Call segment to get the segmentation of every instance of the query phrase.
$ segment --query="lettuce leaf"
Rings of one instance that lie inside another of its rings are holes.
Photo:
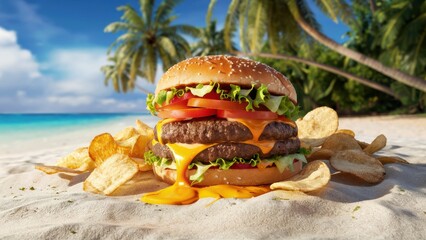
[[[281,174],[285,169],[289,168],[292,171],[294,171],[293,162],[294,159],[296,159],[303,162],[303,163],[307,163],[307,161],[304,155],[302,154],[291,154],[289,155],[276,157],[274,160],[272,160],[275,164],[280,172]]]
[[[272,158],[266,159],[260,159],[259,155],[255,154],[251,159],[245,159],[236,157],[231,160],[226,160],[222,158],[219,158],[214,161],[210,161],[209,163],[194,162],[189,165],[188,169],[195,169],[196,173],[190,176],[190,180],[194,182],[202,182],[204,174],[209,168],[213,167],[217,167],[223,170],[227,170],[232,167],[235,163],[240,163],[249,164],[254,167],[263,162],[271,162],[275,164],[280,172],[282,172],[286,169],[291,169],[289,170],[294,171],[293,162],[294,159],[307,163],[306,159],[304,155],[300,153],[297,153],[284,156],[276,156]],[[167,168],[176,169],[176,165],[173,161],[168,159],[159,157],[155,155],[152,151],[147,151],[144,156],[146,162],[152,165],[161,166]]]
[[[193,87],[186,87],[185,89],[186,91],[190,91],[193,95],[200,97],[202,97],[207,94],[211,92],[213,90],[214,86],[214,84],[212,85],[213,84],[208,85],[198,84],[195,88]]]
[[[167,91],[162,89],[155,98],[152,94],[148,94],[147,99],[147,108],[151,113],[152,115],[156,115],[155,105],[168,104],[172,98],[176,96],[180,97],[186,92],[190,92],[196,96],[201,97],[215,90],[220,95],[220,99],[231,100],[229,101],[247,102],[246,111],[254,111],[262,105],[266,107],[271,111],[276,113],[279,115],[283,115],[292,119],[297,119],[299,112],[299,107],[294,105],[287,96],[274,96],[269,93],[266,86],[262,84],[259,88],[255,89],[255,84],[252,84],[251,89],[241,89],[241,86],[230,84],[228,89],[222,89],[219,83],[214,83],[212,82],[208,85],[199,84],[194,87],[187,87],[184,89],[177,89],[173,88]]]

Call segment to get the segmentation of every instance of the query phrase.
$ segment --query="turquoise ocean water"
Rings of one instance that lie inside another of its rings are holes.
[[[136,116],[140,116],[145,114],[125,114],[121,113],[113,114],[107,113],[109,114],[0,114],[0,140],[15,139],[25,138],[30,135],[36,138],[38,135],[49,134],[50,132],[58,133],[72,130],[87,126],[88,127],[99,124],[107,123],[109,121],[114,121],[123,117]]]

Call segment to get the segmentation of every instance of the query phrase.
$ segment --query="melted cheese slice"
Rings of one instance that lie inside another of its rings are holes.
[[[168,118],[170,119],[166,119],[160,120],[157,124],[156,128],[157,134],[157,136],[159,143],[164,144],[162,140],[162,129],[163,125],[171,122],[178,121],[179,121],[178,119]]]
[[[233,119],[229,118],[226,120],[231,121],[233,121],[238,122],[246,126],[251,132],[253,136],[252,140],[255,141],[259,141],[259,138],[268,124],[272,122],[282,122],[291,126],[294,128],[296,127],[295,123],[292,120],[282,117],[279,118],[274,120],[261,120],[241,119]]]
[[[212,197],[216,199],[223,198],[247,198],[254,197],[269,191],[269,188],[263,187],[244,187],[228,185],[219,185],[201,188],[192,187],[188,181],[187,170],[194,157],[201,152],[215,144],[188,144],[175,143],[171,144],[166,144],[172,152],[176,163],[177,173],[176,181],[173,185],[159,191],[145,194],[141,199],[144,202],[154,204],[171,204],[176,205],[189,204],[196,201],[200,198]]]
[[[175,204],[173,205],[189,204],[194,202],[201,198],[211,197],[216,199],[225,198],[249,198],[263,194],[270,190],[266,187],[247,187],[228,185],[218,185],[201,188],[192,187],[189,182],[187,175],[188,167],[196,155],[215,144],[198,144],[168,143],[167,145],[173,154],[177,169],[177,174],[176,181],[173,185],[155,192],[145,194],[140,200],[144,202],[154,204]],[[260,121],[236,119],[227,119],[230,121],[237,121],[243,124],[249,128],[253,136],[253,140],[244,141],[243,143],[255,145],[259,147],[264,154],[268,153],[273,147],[276,141],[257,141],[264,129],[270,122],[279,120],[264,120]],[[157,132],[158,142],[162,144],[161,136],[162,132],[162,126],[167,123],[177,121],[176,119],[167,119],[157,123]],[[288,124],[295,124],[290,119]],[[153,144],[158,143],[154,139]]]

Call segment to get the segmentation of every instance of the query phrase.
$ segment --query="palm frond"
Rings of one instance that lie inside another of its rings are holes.
[[[141,47],[138,51],[133,54],[132,60],[130,66],[130,73],[129,78],[130,82],[135,82],[141,63],[142,59],[144,55],[144,49],[142,48]]]
[[[324,13],[328,16],[336,23],[338,22],[337,14],[335,10],[336,10],[335,6],[334,5],[334,1],[328,0],[330,1],[327,1],[315,0],[315,3],[322,11]]]
[[[249,16],[249,23],[248,23],[251,27],[248,32],[251,39],[250,46],[250,50],[255,53],[259,52],[265,33],[266,12],[264,10],[264,5],[258,1],[253,1],[254,6],[250,7]]]
[[[119,12],[120,11],[123,11],[123,14],[121,18],[124,21],[129,23],[134,26],[137,26],[137,28],[142,28],[144,27],[146,23],[137,12],[134,8],[129,5],[127,5],[118,7]]]
[[[161,47],[162,48],[172,57],[174,58],[177,57],[177,54],[175,46],[171,39],[167,37],[163,36],[159,39],[159,41],[158,42]]]
[[[180,0],[163,0],[161,4],[158,7],[155,13],[154,22],[154,24],[162,23],[168,19],[173,10],[176,6],[178,4],[182,1]]]
[[[249,1],[242,1],[239,6],[238,11],[239,32],[240,45],[243,52],[246,52],[247,50],[248,42],[247,35],[248,37],[247,30],[247,23],[248,7]]]
[[[224,36],[225,44],[227,49],[231,49],[231,40],[232,32],[234,31],[235,27],[236,18],[238,15],[238,7],[241,1],[237,0],[232,0],[228,8],[228,9],[225,21],[224,30]]]
[[[193,37],[197,37],[199,34],[199,29],[190,25],[180,24],[178,25],[174,25],[166,28],[162,30],[164,31],[171,32],[176,32],[185,34]]]
[[[163,73],[164,72],[165,72],[173,65],[172,60],[169,54],[160,46],[159,46],[158,50],[160,58],[162,62]]]
[[[217,1],[218,0],[210,0],[210,1],[207,12],[206,17],[206,26],[209,26],[211,22],[211,20],[213,9]]]
[[[140,8],[140,10],[142,14],[143,19],[147,26],[151,26],[152,20],[152,16],[154,5],[154,0],[139,0]]]
[[[118,31],[127,31],[132,29],[135,28],[134,26],[129,23],[125,22],[114,22],[112,23],[111,23],[104,28],[104,32],[109,32],[114,33]]]
[[[143,62],[143,68],[146,75],[146,79],[151,83],[154,83],[155,79],[156,70],[157,66],[157,61],[156,52],[152,45],[146,48],[147,55],[146,53],[144,64]]]
[[[307,23],[315,29],[319,31],[321,30],[321,27],[319,23],[317,22],[315,17],[312,11],[306,3],[305,0],[289,0],[288,3],[289,8],[291,12],[294,12],[299,11],[301,16],[304,18]]]

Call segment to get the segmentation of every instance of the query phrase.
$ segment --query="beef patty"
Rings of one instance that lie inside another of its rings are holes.
[[[253,136],[250,130],[244,124],[234,121],[227,121],[226,119],[210,118],[202,118],[193,120],[172,122],[162,125],[162,136],[158,136],[157,135],[157,131],[154,131],[156,141],[160,137],[161,137],[164,144],[169,143],[200,143],[205,144],[227,142],[240,142],[253,139]],[[260,135],[259,140],[285,140],[289,138],[297,136],[297,128],[283,122],[270,122],[265,128],[262,134]]]
[[[240,157],[246,159],[252,158],[254,154],[259,154],[261,158],[266,158],[275,155],[285,155],[297,152],[300,147],[300,142],[298,138],[292,138],[282,141],[277,141],[274,146],[269,153],[263,154],[260,148],[254,145],[242,143],[238,143],[230,142],[217,144],[210,147],[199,153],[192,161],[198,162],[196,161],[207,163],[210,161],[214,161],[218,158],[222,158],[226,160],[230,160],[236,157]],[[173,159],[173,155],[169,148],[165,145],[163,145],[158,143],[150,147],[155,155],[169,159]]]

